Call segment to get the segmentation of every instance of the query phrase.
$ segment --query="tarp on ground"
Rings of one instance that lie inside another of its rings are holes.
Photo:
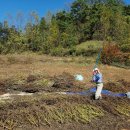
[[[115,93],[108,90],[104,90],[103,88],[102,93],[102,94],[114,97],[126,97],[126,94],[124,93]],[[85,95],[83,96],[87,95],[86,96],[92,93],[95,93],[96,92],[96,88],[92,88],[90,89],[85,91],[79,92],[67,92],[65,93],[69,95],[70,94]]]

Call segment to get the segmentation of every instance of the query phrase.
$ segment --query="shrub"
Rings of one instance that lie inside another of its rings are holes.
[[[120,52],[120,50],[116,44],[112,44],[108,43],[106,44],[104,44],[102,53],[101,57],[102,63],[107,64],[111,64],[114,60],[116,56],[117,58],[117,56]]]
[[[0,54],[2,54],[4,49],[5,49],[3,45],[0,43]]]
[[[122,64],[126,66],[130,66],[130,53],[122,53],[120,54],[119,54],[117,58],[118,58],[117,61]]]
[[[124,45],[120,45],[122,46],[120,47],[123,52],[130,52],[130,44],[122,44]]]
[[[71,55],[75,56],[76,52],[76,48],[77,47],[73,46],[69,49],[69,55]]]
[[[102,63],[106,64],[110,64],[109,65],[113,63],[118,63],[126,65],[129,65],[130,63],[129,64],[130,60],[129,61],[130,54],[129,53],[125,53],[121,52],[121,51],[118,46],[119,45],[113,44],[107,43],[109,44],[105,44],[103,47],[103,49],[101,57]]]

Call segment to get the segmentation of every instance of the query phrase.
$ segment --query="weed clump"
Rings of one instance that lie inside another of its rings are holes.
[[[124,80],[124,79],[120,79],[122,80],[119,80],[115,82],[109,82],[105,84],[105,89],[107,89],[113,92],[120,93],[125,93],[130,90],[130,83]]]
[[[29,75],[27,78],[27,82],[30,83],[28,82],[32,82],[36,80],[37,80],[37,76],[33,75]]]
[[[74,80],[75,82],[74,76],[73,76],[68,73],[66,73],[64,72],[63,74],[58,76],[54,76],[54,80],[53,78],[54,82],[54,85],[51,87],[58,88],[72,88],[74,85]]]
[[[130,54],[128,53],[123,53],[120,49],[118,45],[113,43],[106,43],[108,44],[104,44],[102,53],[101,58],[103,64],[114,65],[116,65],[120,67],[123,66],[121,67],[125,66],[129,66],[130,60],[129,62],[130,56]]]

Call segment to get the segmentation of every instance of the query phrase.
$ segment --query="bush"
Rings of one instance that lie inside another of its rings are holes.
[[[69,55],[71,55],[75,56],[76,54],[76,48],[77,47],[73,46],[69,49]]]
[[[129,53],[124,53],[120,52],[115,58],[114,61],[117,62],[125,64],[129,59]]]
[[[3,45],[0,43],[0,54],[2,54],[4,49],[5,49]]]
[[[130,44],[122,44],[124,45],[120,45],[122,46],[120,47],[123,52],[130,52]]]
[[[104,45],[103,48],[102,54],[101,57],[102,63],[107,64],[111,64],[115,58],[118,54],[119,52],[120,54],[120,51],[117,45],[116,44],[112,44],[108,43]]]
[[[107,43],[109,44],[105,44],[103,47],[103,49],[101,57],[102,63],[106,64],[110,64],[109,65],[113,63],[118,63],[126,65],[129,65],[129,60],[130,54],[129,53],[125,53],[121,52],[121,51],[118,46],[119,45],[113,44]]]

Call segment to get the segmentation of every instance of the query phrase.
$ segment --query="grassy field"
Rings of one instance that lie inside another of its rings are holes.
[[[92,49],[96,50],[101,48],[103,45],[103,41],[96,41],[92,40],[94,41],[87,41],[80,44],[75,47],[78,49],[86,49],[87,50]]]
[[[9,92],[21,91],[24,92],[34,92],[34,94],[29,96],[20,96],[14,95],[11,99],[3,100],[5,101],[0,100],[0,129],[15,130],[55,130],[85,130],[83,129],[97,130],[99,127],[102,130],[113,130],[117,129],[122,130],[124,129],[129,130],[130,128],[130,100],[126,98],[115,98],[111,97],[103,96],[103,100],[96,101],[92,99],[92,95],[88,96],[68,95],[56,92],[73,91],[83,91],[95,85],[90,82],[91,79],[93,67],[95,63],[95,58],[89,57],[55,57],[43,55],[39,55],[30,53],[18,55],[17,54],[9,55],[0,55],[0,88],[1,94]],[[115,92],[125,92],[126,87],[130,92],[130,79],[129,81],[130,74],[130,70],[116,67],[99,64],[99,68],[103,74],[105,83],[104,88],[111,90]],[[85,77],[83,82],[76,82],[72,77],[76,74],[81,74]]]
[[[90,56],[94,56],[97,55],[100,49],[100,47],[101,49],[103,45],[103,41],[96,41],[92,40],[94,41],[87,41],[80,44],[76,46],[76,55]]]
[[[67,72],[73,75],[77,74],[81,74],[83,75],[85,79],[84,81],[88,84],[91,79],[92,75],[92,71],[95,64],[95,59],[97,58],[87,57],[81,57],[83,56],[75,57],[53,57],[44,55],[30,54],[26,53],[28,54],[23,54],[19,55],[15,54],[11,55],[1,55],[0,58],[0,79],[6,79],[10,77],[22,77],[27,76],[31,74],[43,74],[52,76],[62,74],[63,72]],[[105,83],[106,82],[109,81],[113,81],[117,80],[124,79],[127,81],[129,81],[130,73],[129,74],[130,70],[129,69],[125,69],[112,66],[105,65],[99,64],[99,68],[103,74]]]

